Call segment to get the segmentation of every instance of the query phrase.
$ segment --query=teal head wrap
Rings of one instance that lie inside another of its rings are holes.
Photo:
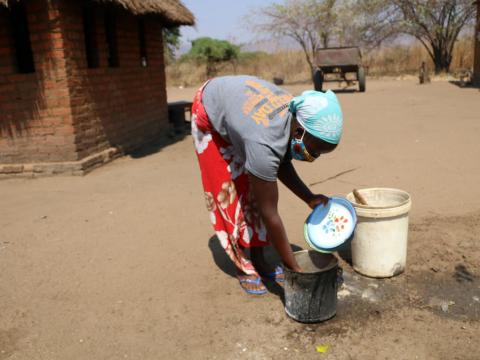
[[[340,140],[343,128],[343,117],[340,105],[335,94],[330,89],[326,93],[310,90],[304,92],[299,96],[293,98],[289,105],[290,112],[295,115],[297,120],[306,131],[315,137],[332,144],[338,144]]]

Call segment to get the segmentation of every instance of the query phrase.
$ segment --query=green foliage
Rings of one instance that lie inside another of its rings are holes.
[[[240,51],[240,47],[224,40],[220,40],[207,37],[203,37],[192,41],[192,47],[189,52],[182,59],[182,61],[189,60],[194,60],[198,62],[206,64],[206,74],[208,78],[214,75],[216,71],[216,64],[223,62],[231,61],[235,68],[235,64],[238,59]]]
[[[163,30],[164,48],[164,52],[167,62],[173,61],[175,57],[175,50],[179,49],[180,41],[181,36],[179,27],[173,27],[171,28],[164,28]]]
[[[223,40],[219,40],[207,37],[203,37],[192,41],[192,47],[187,56],[192,59],[202,62],[212,63],[216,62],[229,61],[239,58],[238,57],[240,50],[239,46],[234,45],[227,41]]]

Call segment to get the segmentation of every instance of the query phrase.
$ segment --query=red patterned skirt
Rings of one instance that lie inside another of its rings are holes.
[[[210,215],[210,219],[220,243],[237,268],[250,275],[258,275],[251,262],[246,258],[243,248],[264,246],[268,245],[266,229],[257,210],[255,202],[249,188],[249,178],[244,166],[244,162],[230,143],[221,137],[211,124],[202,102],[202,95],[205,84],[200,88],[195,96],[192,108],[192,135],[201,172],[203,186],[207,209]]]

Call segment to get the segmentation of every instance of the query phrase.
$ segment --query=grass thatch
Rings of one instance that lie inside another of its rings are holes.
[[[180,0],[96,0],[99,2],[111,2],[119,4],[132,13],[140,15],[147,14],[156,14],[160,15],[167,20],[170,24],[181,25],[193,25],[195,20],[194,15],[184,6]],[[8,0],[0,0],[0,5],[8,6]]]
[[[195,20],[193,14],[178,0],[107,0],[121,5],[125,8],[135,14],[159,14],[170,22],[179,25],[193,25]]]

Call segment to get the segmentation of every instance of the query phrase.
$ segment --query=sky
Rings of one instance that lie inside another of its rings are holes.
[[[191,40],[206,36],[218,39],[226,40],[238,44],[251,42],[255,40],[254,34],[246,28],[243,18],[256,9],[267,6],[275,1],[271,0],[182,0],[182,2],[194,15],[196,19],[196,27],[181,27],[182,41],[185,44],[189,44]]]

